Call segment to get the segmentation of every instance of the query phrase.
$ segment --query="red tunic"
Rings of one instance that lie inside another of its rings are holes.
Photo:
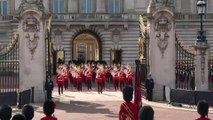
[[[57,118],[52,116],[46,116],[42,118],[40,119],[42,120],[57,120]]]
[[[58,75],[56,77],[56,83],[60,85],[63,85],[64,83],[64,78],[62,76]]]
[[[91,81],[92,79],[92,72],[90,71],[88,71],[86,75],[86,79],[87,81]]]
[[[125,103],[129,108],[132,112],[133,114],[134,120],[138,120],[138,116],[137,118],[138,114],[137,109],[135,105],[136,104],[134,104],[130,102],[125,102]],[[119,119],[120,120],[125,120],[127,115],[128,115],[128,113],[122,104],[120,106]],[[122,119],[123,118],[125,119]]]
[[[197,119],[195,120],[211,120],[209,118],[201,117]]]
[[[119,80],[118,73],[117,71],[114,71],[113,79],[114,81],[117,80],[118,81]]]
[[[64,81],[68,81],[69,80],[69,76],[68,71],[64,76]]]
[[[121,73],[119,79],[121,82],[124,82],[126,78],[126,75],[123,73]]]

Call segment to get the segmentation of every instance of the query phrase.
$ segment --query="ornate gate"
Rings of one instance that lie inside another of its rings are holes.
[[[195,86],[195,75],[194,58],[195,57],[194,53],[190,52],[190,50],[185,49],[178,40],[176,36],[176,69],[176,82],[175,80],[176,86],[175,84],[176,89],[183,89],[194,90]]]
[[[13,92],[18,92],[19,88],[19,44],[18,35],[14,35],[11,42],[8,44],[7,45],[7,46],[0,50],[0,93]]]
[[[208,72],[209,70],[208,78],[209,86],[209,90],[211,90],[212,92],[213,88],[213,55],[210,55],[208,63]]]

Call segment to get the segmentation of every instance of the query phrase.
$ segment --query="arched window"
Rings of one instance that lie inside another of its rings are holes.
[[[121,1],[119,0],[108,0],[108,12],[111,13],[120,13]]]
[[[6,16],[7,14],[7,0],[0,0],[0,15]]]
[[[64,13],[65,11],[65,10],[64,7],[65,9],[64,5],[65,7],[64,0],[54,0],[53,7],[53,13]]]
[[[81,13],[92,13],[92,0],[82,0],[81,3]]]

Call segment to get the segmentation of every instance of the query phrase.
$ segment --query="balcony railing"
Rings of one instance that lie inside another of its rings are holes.
[[[102,21],[116,20],[121,21],[130,21],[130,20],[134,21],[138,21],[139,15],[135,14],[108,14],[102,13],[104,14],[98,13],[93,13],[85,14],[83,13],[79,14],[69,13],[63,13],[65,14],[59,13],[61,14],[53,14],[53,20],[60,20],[77,21],[89,21],[87,20],[92,21],[94,20],[95,21],[99,20]]]
[[[175,19],[178,20],[200,20],[200,16],[197,14],[188,14],[180,13],[176,13],[175,15]],[[213,14],[212,13],[210,14],[206,14],[204,15],[204,19],[213,19]]]
[[[13,19],[13,16],[8,15],[6,16],[1,16],[0,14],[0,20],[3,21],[8,21]]]

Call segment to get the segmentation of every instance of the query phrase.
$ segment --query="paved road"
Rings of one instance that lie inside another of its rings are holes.
[[[102,94],[98,94],[98,93],[94,91],[86,92],[77,92],[65,91],[63,95],[59,96],[57,92],[55,90],[53,95],[56,102],[56,108],[55,113],[54,115],[60,120],[87,120],[91,119],[96,120],[118,120],[118,116],[119,106],[122,102],[122,95],[120,91],[107,91]],[[149,102],[143,99],[143,104],[147,104],[152,106],[154,108],[155,114],[155,120],[194,120],[198,115],[195,108],[185,108],[174,107],[165,103],[163,103]],[[36,110],[34,120],[38,120],[43,116],[42,105],[43,104],[34,104]],[[211,110],[209,116],[212,120],[213,118],[213,110]],[[15,110],[15,112],[19,112],[19,110]]]
[[[56,109],[54,115],[60,120],[91,120],[89,119],[96,120],[118,120],[118,113],[120,104],[123,102],[122,95],[122,94],[119,90],[115,91],[113,87],[110,85],[106,85],[106,87],[103,93],[104,94],[98,94],[98,93],[95,86],[93,87],[92,91],[87,91],[87,87],[83,87],[83,91],[82,92],[78,92],[77,90],[72,87],[65,91],[63,95],[58,96],[57,88],[54,88],[53,96],[55,101],[56,101]],[[198,117],[198,115],[196,111],[196,108],[182,107],[183,108],[178,107],[174,107],[168,104],[164,103],[154,102],[150,102],[143,99],[143,105],[150,105],[154,108],[155,114],[155,120],[193,120]],[[35,115],[34,120],[39,120],[43,116],[42,103],[38,104],[33,104],[35,107]],[[213,120],[213,111],[211,108],[210,112],[209,117]],[[14,113],[19,112],[20,112],[20,110],[14,109]]]

